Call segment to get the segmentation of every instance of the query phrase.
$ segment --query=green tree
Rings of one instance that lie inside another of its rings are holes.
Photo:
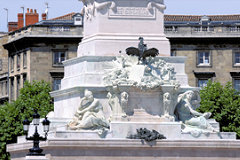
[[[201,112],[211,112],[212,114],[212,118],[219,122],[221,131],[228,132],[236,132],[237,134],[237,138],[240,138],[240,94],[232,87],[232,83],[228,83],[224,86],[223,86],[218,82],[213,82],[209,81],[206,87],[203,88],[200,92],[201,102],[201,106],[197,109]]]
[[[49,112],[53,110],[52,98],[51,98],[49,93],[51,90],[50,84],[47,83],[43,81],[39,82],[35,81],[31,83],[27,81],[26,81],[23,88],[21,89],[20,90],[20,94],[16,101],[14,101],[11,103],[6,103],[5,105],[1,106],[0,107],[0,124],[1,122],[0,131],[0,159],[10,159],[9,155],[6,151],[6,144],[15,143],[17,139],[17,136],[23,135],[23,130],[22,121],[27,117],[28,117],[30,121],[32,116],[31,116],[34,112],[35,109],[37,109],[39,114],[43,117],[45,117]]]

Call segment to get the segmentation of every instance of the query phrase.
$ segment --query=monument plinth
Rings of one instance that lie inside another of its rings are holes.
[[[164,33],[164,25],[163,21],[164,15],[164,11],[166,7],[163,2],[163,0],[130,0],[115,0],[111,1],[105,0],[83,0],[84,6],[82,10],[82,14],[84,15],[84,30],[83,35],[84,37],[82,41],[79,45],[78,52],[78,56],[117,56],[125,54],[125,49],[130,46],[136,46],[138,43],[138,39],[140,36],[143,37],[150,48],[154,47],[157,48],[162,56],[170,56],[170,44]]]

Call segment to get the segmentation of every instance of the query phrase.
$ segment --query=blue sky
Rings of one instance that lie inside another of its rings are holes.
[[[26,8],[30,8],[37,9],[38,13],[42,14],[45,10],[45,2],[49,2],[49,18],[53,18],[72,12],[79,12],[83,4],[77,0],[0,0],[0,31],[7,31],[7,16],[6,11],[2,8],[7,8],[9,12],[9,21],[17,21],[17,13],[21,13],[22,11],[21,7],[24,6],[26,13]],[[176,14],[207,15],[212,14],[210,15],[216,14],[214,15],[221,14],[240,14],[240,0],[165,0],[165,4],[167,5],[166,14]]]

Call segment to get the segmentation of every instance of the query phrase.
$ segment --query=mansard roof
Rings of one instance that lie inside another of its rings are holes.
[[[233,15],[164,15],[164,19],[165,21],[180,22],[199,22],[203,16],[205,16],[209,17],[210,21],[240,21],[240,14],[237,14]]]

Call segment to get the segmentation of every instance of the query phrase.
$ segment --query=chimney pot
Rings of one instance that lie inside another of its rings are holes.
[[[18,29],[22,28],[23,26],[24,28],[24,20],[23,13],[18,13]]]
[[[46,20],[47,15],[45,14],[47,13],[42,13],[42,20]]]
[[[14,31],[18,29],[18,22],[8,22],[8,32],[10,32]]]
[[[27,8],[27,13],[29,13],[29,8]]]
[[[30,9],[30,13],[26,13],[25,16],[25,24],[26,26],[34,24],[38,22],[39,20],[39,14],[38,14],[36,9],[35,9],[33,14],[33,9]]]

